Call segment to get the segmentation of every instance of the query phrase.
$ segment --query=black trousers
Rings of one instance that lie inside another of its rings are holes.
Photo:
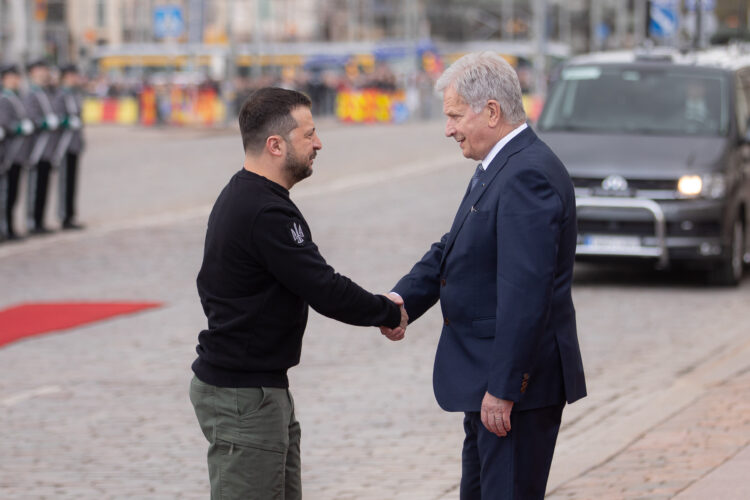
[[[487,430],[481,421],[480,412],[466,412],[464,420],[465,438],[462,455],[462,476],[460,488],[460,500],[543,500],[564,404],[531,410],[519,411],[513,410],[511,414],[511,430],[506,437],[498,437]]]
[[[40,229],[44,228],[44,217],[47,199],[50,173],[52,167],[50,161],[42,160],[30,169],[28,183],[28,199],[27,212],[29,229]]]
[[[77,153],[67,153],[64,159],[60,170],[59,181],[59,212],[60,218],[63,224],[71,223],[75,220],[76,214],[76,199],[79,157]]]
[[[11,236],[15,235],[14,222],[14,212],[15,206],[18,196],[18,191],[21,172],[22,168],[20,164],[13,164],[3,176],[3,178],[0,182],[1,189],[0,196],[3,206],[1,207],[3,219],[0,223],[6,236]]]

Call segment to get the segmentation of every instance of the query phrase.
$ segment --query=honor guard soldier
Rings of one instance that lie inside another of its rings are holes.
[[[52,100],[47,88],[50,82],[50,74],[46,61],[39,60],[31,63],[28,67],[28,75],[30,82],[29,92],[25,97],[24,102],[36,129],[34,140],[29,161],[30,166],[28,183],[27,214],[30,234],[45,234],[51,232],[44,226],[44,216],[50,175],[54,153],[59,137],[58,131],[60,122],[52,107]]]
[[[6,127],[9,128],[2,116],[0,116],[0,244],[7,239],[7,218],[5,213],[7,209],[5,200],[7,196],[7,187],[6,170],[4,166],[5,162],[6,139]],[[5,68],[4,66],[0,68],[0,73],[4,74]]]
[[[14,240],[20,238],[14,229],[14,210],[17,197],[21,171],[29,156],[32,144],[33,124],[19,95],[21,79],[18,66],[11,64],[0,67],[0,81],[2,88],[0,92],[0,128],[4,137],[0,151],[0,215],[0,238]]]
[[[54,111],[61,120],[61,132],[53,157],[53,166],[59,169],[59,212],[63,230],[80,229],[84,227],[76,222],[76,197],[79,159],[84,147],[81,113],[82,106],[79,92],[80,84],[80,75],[75,65],[68,65],[60,68],[60,87],[52,102]]]

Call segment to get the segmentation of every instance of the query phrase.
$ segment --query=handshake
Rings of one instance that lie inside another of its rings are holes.
[[[381,333],[391,341],[398,341],[404,339],[406,328],[408,324],[408,315],[405,309],[403,299],[397,294],[392,292],[385,295],[388,298],[395,303],[400,306],[401,314],[401,322],[399,326],[394,328],[389,328],[384,326],[380,326]]]

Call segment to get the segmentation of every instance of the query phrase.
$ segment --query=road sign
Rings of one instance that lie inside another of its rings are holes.
[[[657,38],[671,38],[677,33],[677,9],[678,5],[676,0],[652,0],[651,5],[650,13],[649,30],[651,35]]]
[[[205,2],[202,0],[190,0],[188,4],[188,38],[191,43],[203,43],[204,27],[204,6]]]
[[[596,27],[595,33],[597,40],[600,44],[604,43],[609,37],[611,33],[611,29],[607,23],[601,22]]]
[[[154,7],[154,36],[157,38],[176,38],[181,36],[185,29],[185,23],[181,7],[174,5]]]

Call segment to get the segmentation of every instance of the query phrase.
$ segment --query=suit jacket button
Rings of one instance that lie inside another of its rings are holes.
[[[445,287],[446,285],[446,279],[442,278],[440,284],[441,282],[441,286]]]
[[[450,325],[450,320],[446,318],[445,317],[444,323],[446,326]]]

